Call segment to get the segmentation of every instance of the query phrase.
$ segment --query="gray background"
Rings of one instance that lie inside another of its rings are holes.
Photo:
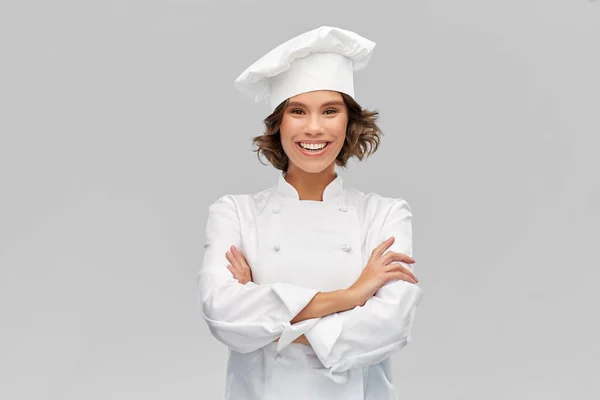
[[[201,264],[207,206],[223,194],[256,192],[275,184],[277,171],[259,163],[249,138],[261,133],[268,105],[252,102],[234,90],[232,81],[251,63],[284,40],[324,24],[350,29],[378,43],[369,66],[356,74],[356,98],[365,107],[378,110],[385,135],[380,150],[365,162],[351,161],[349,169],[340,171],[348,186],[408,200],[413,212],[415,270],[425,294],[415,321],[412,343],[393,357],[395,383],[402,399],[596,399],[600,396],[597,304],[600,300],[597,250],[600,194],[597,162],[600,104],[600,2],[584,0],[359,1],[74,1],[3,1],[0,6],[0,137],[0,399],[220,399],[224,389],[227,348],[211,337],[197,305],[196,274]]]

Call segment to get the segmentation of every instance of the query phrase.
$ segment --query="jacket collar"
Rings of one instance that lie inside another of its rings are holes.
[[[323,202],[337,200],[339,201],[344,189],[342,177],[336,172],[336,178],[325,187],[323,194]],[[292,185],[285,180],[285,171],[278,175],[278,181],[276,185],[276,189],[277,193],[284,197],[300,201],[299,194],[293,185]]]

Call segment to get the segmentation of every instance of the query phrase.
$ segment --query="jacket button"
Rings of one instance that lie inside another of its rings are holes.
[[[274,358],[275,362],[279,362],[281,360],[282,356],[280,354],[276,354]]]
[[[278,244],[274,244],[273,248],[275,251],[279,251],[280,250],[280,246]]]
[[[274,214],[278,214],[280,212],[280,208],[276,207],[272,209],[272,211]]]
[[[345,206],[341,206],[339,209],[340,211],[345,212],[347,211],[347,207]]]
[[[351,246],[347,244],[345,244],[341,246],[341,250],[345,252],[349,252],[351,250]]]

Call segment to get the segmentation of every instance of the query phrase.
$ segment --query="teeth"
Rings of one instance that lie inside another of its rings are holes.
[[[309,149],[316,150],[324,148],[327,144],[327,143],[314,144],[306,143],[300,143],[300,146],[306,149]]]

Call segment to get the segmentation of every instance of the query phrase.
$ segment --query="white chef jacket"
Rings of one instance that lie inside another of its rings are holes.
[[[224,195],[210,205],[205,234],[204,259],[198,274],[198,280],[202,313],[212,335],[229,348],[225,400],[319,399],[362,400],[397,399],[391,371],[390,356],[409,343],[414,316],[424,291],[416,285],[402,280],[387,281],[363,306],[291,324],[291,320],[304,308],[319,291],[330,291],[348,288],[356,281],[367,264],[373,249],[392,235],[396,238],[389,250],[412,256],[412,215],[408,203],[401,198],[390,198],[345,187],[339,174],[324,190],[323,201],[301,200],[295,188],[286,181],[282,171],[272,188],[251,194]],[[227,268],[226,253],[233,244],[242,251],[252,271],[253,281],[244,285],[239,283]],[[291,343],[303,333],[311,344]],[[413,265],[399,262],[412,271]]]

